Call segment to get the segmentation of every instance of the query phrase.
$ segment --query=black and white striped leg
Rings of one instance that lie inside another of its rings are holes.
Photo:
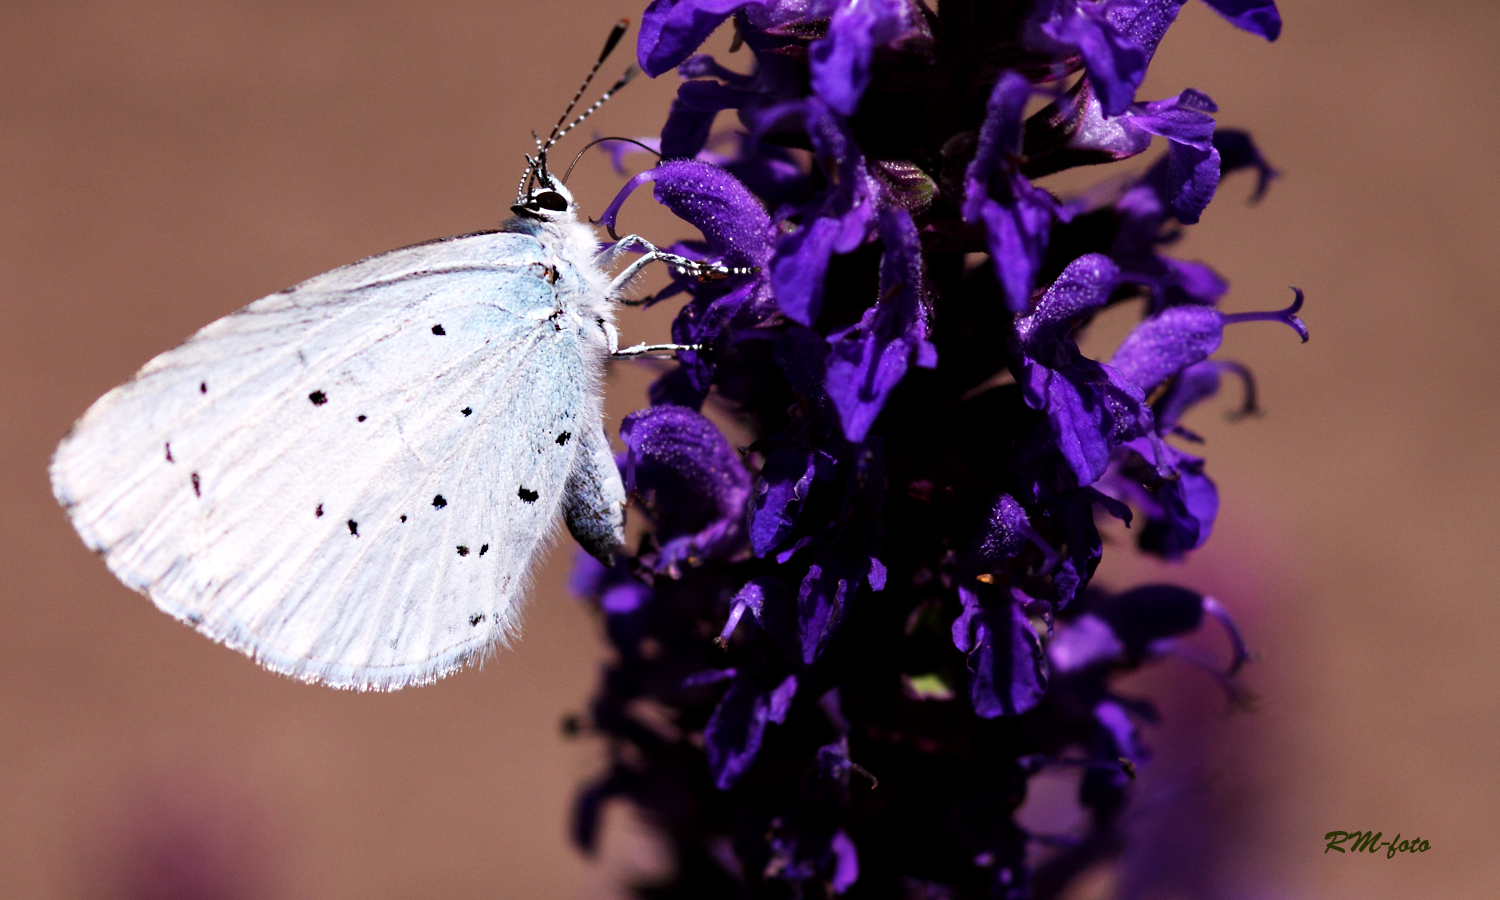
[[[615,350],[611,357],[623,359],[638,358],[654,354],[676,353],[682,351],[691,351],[695,352],[704,350],[704,345],[700,344],[687,345],[670,343],[660,344],[648,344],[642,343],[631,347]]]
[[[664,262],[680,274],[687,275],[703,282],[720,280],[731,275],[752,274],[759,270],[754,267],[731,267],[692,259],[661,250],[640,236],[631,234],[622,238],[596,258],[596,262],[602,267],[609,265],[620,253],[630,249],[639,249],[644,251],[643,255],[629,265],[614,278],[609,288],[609,296],[616,296],[625,289],[634,278],[649,263],[657,261]]]

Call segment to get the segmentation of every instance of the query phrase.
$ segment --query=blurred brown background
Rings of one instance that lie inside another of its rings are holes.
[[[178,625],[114,581],[78,541],[51,498],[44,471],[51,448],[90,401],[205,323],[265,294],[347,261],[422,239],[492,226],[509,206],[530,129],[550,126],[617,16],[639,17],[638,4],[586,2],[7,2],[0,6],[0,566],[0,895],[22,898],[147,897],[141,886],[180,882],[223,898],[598,897],[609,872],[660,865],[638,839],[613,839],[601,864],[587,864],[565,844],[572,789],[597,767],[597,748],[561,737],[559,719],[585,704],[603,654],[596,624],[563,587],[570,549],[558,547],[533,596],[523,641],[481,670],[387,697],[342,694],[277,678]],[[1248,176],[1232,178],[1180,252],[1215,264],[1234,285],[1229,311],[1282,307],[1293,283],[1308,291],[1309,345],[1271,324],[1233,326],[1220,353],[1255,366],[1268,416],[1229,426],[1227,397],[1195,417],[1225,503],[1217,533],[1197,562],[1166,574],[1216,594],[1237,613],[1261,659],[1248,675],[1259,709],[1231,717],[1197,671],[1167,662],[1140,686],[1166,692],[1155,779],[1195,785],[1188,800],[1163,793],[1137,855],[1199,879],[1168,878],[1148,896],[1399,898],[1494,897],[1500,875],[1491,835],[1500,823],[1500,661],[1499,554],[1487,525],[1497,497],[1497,197],[1500,8],[1468,2],[1281,0],[1287,32],[1274,46],[1234,30],[1194,1],[1165,41],[1142,98],[1198,87],[1221,103],[1221,124],[1251,129],[1284,178],[1252,209]],[[660,127],[676,78],[637,81],[584,132],[643,136]],[[1429,839],[1426,855],[1354,858],[1322,853],[1323,832],[1367,828]],[[598,214],[620,181],[595,154],[572,182],[586,210]],[[661,239],[682,230],[642,194],[626,210],[627,227]],[[608,401],[614,419],[641,405],[647,372],[618,369]],[[661,338],[670,311],[623,314],[626,339]],[[1116,553],[1103,574],[1113,585],[1161,573]],[[1136,876],[1100,872],[1081,892],[1106,897]]]

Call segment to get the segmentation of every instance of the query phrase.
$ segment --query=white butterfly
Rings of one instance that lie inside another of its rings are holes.
[[[512,218],[500,231],[453,237],[382,254],[321,275],[214,322],[96,402],[61,443],[50,466],[54,493],[84,540],[126,585],[148,594],[162,610],[279,673],[340,688],[389,690],[437,680],[511,637],[532,564],[548,540],[559,511],[576,540],[609,563],[623,543],[625,493],[602,426],[600,382],[606,357],[680,348],[664,344],[617,351],[612,303],[646,263],[657,259],[699,274],[714,271],[629,236],[603,253],[564,186],[546,171],[545,151],[562,132],[556,129],[526,175]],[[611,280],[604,267],[631,245],[648,251]]]

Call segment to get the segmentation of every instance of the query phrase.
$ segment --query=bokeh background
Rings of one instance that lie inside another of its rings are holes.
[[[571,546],[557,547],[533,594],[521,643],[479,670],[390,696],[348,695],[279,679],[188,631],[115,582],[76,538],[51,498],[45,472],[51,448],[88,404],[151,357],[246,302],[352,259],[437,236],[491,227],[506,214],[531,128],[549,128],[616,17],[641,13],[636,3],[108,0],[0,3],[0,717],[0,893],[12,898],[605,897],[610,878],[666,864],[620,810],[600,861],[584,861],[566,843],[572,790],[600,764],[597,745],[563,737],[561,719],[584,706],[604,655],[598,624],[564,587]],[[1146,777],[1132,862],[1090,874],[1076,897],[1484,898],[1500,887],[1500,772],[1499,552],[1492,537],[1499,441],[1500,239],[1500,7],[1456,0],[1280,0],[1287,31],[1273,46],[1239,32],[1193,1],[1163,44],[1142,98],[1198,87],[1221,103],[1221,125],[1249,128],[1284,176],[1255,208],[1248,176],[1232,177],[1180,253],[1212,262],[1233,283],[1229,311],[1282,307],[1293,283],[1307,290],[1311,344],[1267,323],[1231,327],[1221,354],[1254,365],[1266,416],[1229,425],[1230,395],[1194,418],[1225,503],[1215,538],[1187,567],[1150,566],[1112,545],[1101,577],[1115,586],[1167,576],[1215,594],[1237,614],[1260,658],[1246,676],[1258,699],[1254,712],[1231,714],[1210,681],[1189,665],[1168,661],[1132,685],[1160,696],[1167,721],[1147,738],[1161,753]],[[582,131],[643,136],[659,129],[676,80],[638,81]],[[1433,849],[1417,857],[1325,855],[1321,835],[1336,828],[1425,837]],[[585,159],[572,183],[586,210],[598,214],[620,183],[601,153]],[[614,421],[642,403],[650,372],[636,364],[614,369],[607,404]],[[621,221],[659,241],[684,231],[641,192]],[[626,339],[662,339],[671,310],[622,314]],[[1102,353],[1124,324],[1103,322],[1090,347]]]

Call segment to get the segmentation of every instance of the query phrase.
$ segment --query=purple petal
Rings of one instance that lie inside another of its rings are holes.
[[[965,173],[964,220],[973,223],[979,221],[981,203],[989,195],[988,186],[992,177],[1001,172],[1010,161],[1020,153],[1022,142],[1022,124],[1025,105],[1033,90],[1031,83],[1019,74],[1006,71],[997,81],[988,99],[985,116],[978,135],[975,155]]]
[[[814,42],[808,47],[812,89],[834,110],[846,116],[853,115],[870,80],[870,63],[875,47],[889,43],[906,31],[908,6],[899,0],[854,0],[837,6],[830,19],[826,36]]]
[[[1073,260],[1046,291],[1032,311],[1016,321],[1016,330],[1023,349],[1036,355],[1045,353],[1049,345],[1066,336],[1077,319],[1104,306],[1118,283],[1119,270],[1114,262],[1102,254],[1090,253]]]
[[[1022,139],[1022,114],[1033,89],[1029,81],[1016,73],[1004,72],[988,98],[985,118],[978,134],[975,156],[966,170],[963,218],[970,224],[984,223],[991,257],[1011,311],[1020,312],[1026,308],[1046,248],[1052,224],[1062,215],[1061,208],[1050,193],[1034,186],[1017,169]]]
[[[1116,0],[1107,4],[1105,15],[1116,28],[1143,49],[1149,61],[1169,27],[1173,24],[1185,0]]]
[[[859,866],[856,845],[842,829],[835,832],[830,842],[830,849],[834,859],[834,866],[830,884],[835,894],[842,894],[855,884],[859,875]]]
[[[880,412],[890,391],[900,382],[910,363],[930,367],[936,363],[936,352],[927,340],[927,312],[923,297],[921,244],[909,213],[899,209],[887,209],[880,214],[881,234],[885,247],[880,266],[880,301],[866,311],[859,324],[830,334],[826,381],[827,392],[839,414],[845,435],[849,441],[862,442]]]
[[[654,182],[654,197],[679,217],[698,228],[712,253],[731,266],[761,266],[770,255],[771,220],[757,199],[731,174],[719,167],[696,160],[669,160],[632,178],[606,209],[599,222],[613,228],[620,209],[630,192],[646,181]]]
[[[1033,186],[1022,176],[1016,173],[1011,182],[1011,198],[1008,203],[992,200],[982,201],[981,217],[986,226],[989,250],[995,265],[997,276],[1005,292],[1008,308],[1013,312],[1023,311],[1030,299],[1048,242],[1052,225],[1059,217],[1059,208],[1054,198],[1044,190]]]
[[[1247,168],[1254,168],[1257,173],[1256,186],[1249,201],[1257,202],[1263,197],[1271,181],[1280,174],[1264,158],[1248,133],[1235,129],[1221,129],[1215,132],[1213,143],[1221,155],[1221,174],[1225,175]]]
[[[962,610],[951,627],[952,639],[955,647],[962,652],[970,653],[975,647],[974,633],[978,617],[982,610],[977,592],[965,584],[960,584],[958,591]]]
[[[1187,88],[1176,97],[1140,104],[1131,111],[1129,120],[1132,125],[1176,143],[1185,144],[1206,152],[1211,149],[1215,122],[1210,114],[1218,108],[1206,94]]]
[[[847,610],[847,605],[867,582],[872,568],[870,558],[845,559],[825,552],[816,557],[799,589],[797,609],[800,632],[802,637],[802,661],[809,665],[815,662],[842,622]]]
[[[1119,269],[1102,254],[1087,254],[1070,263],[1029,314],[1016,321],[1016,335],[1023,354],[1018,379],[1028,406],[1046,411],[1058,449],[1075,474],[1081,487],[1092,483],[1103,475],[1113,446],[1149,432],[1153,423],[1142,392],[1115,369],[1082,356],[1068,335],[1077,318],[1105,305],[1116,283]]]
[[[1147,517],[1139,539],[1139,546],[1144,551],[1171,560],[1177,560],[1190,551],[1202,546],[1210,538],[1219,507],[1219,499],[1216,485],[1204,472],[1204,459],[1180,453],[1176,466],[1178,478],[1157,489],[1156,498],[1161,510],[1160,517]]]
[[[821,308],[824,278],[829,261],[842,230],[839,221],[829,218],[816,218],[796,231],[782,238],[777,247],[770,266],[770,283],[780,309],[790,318],[805,325],[813,325]]]
[[[741,7],[761,4],[745,0],[653,0],[643,14],[638,40],[638,63],[650,77],[655,77],[675,67],[695,51],[730,13]]]
[[[1094,366],[1073,366],[1057,369],[1035,364],[1025,367],[1021,384],[1028,404],[1047,413],[1058,449],[1076,476],[1078,485],[1085,486],[1099,479],[1107,467],[1112,447],[1110,436],[1114,429],[1108,406],[1102,401],[1097,386],[1100,380]]]
[[[1034,707],[1045,693],[1048,678],[1046,663],[1040,640],[1018,603],[1008,602],[1003,609],[985,609],[980,615],[975,631],[976,645],[969,657],[971,702],[977,715],[986,718],[1020,714]]]
[[[1136,325],[1107,362],[1144,393],[1149,393],[1169,377],[1188,367],[1200,362],[1218,349],[1222,340],[1222,316],[1216,309],[1193,305],[1169,308]]]
[[[757,556],[763,557],[774,551],[791,532],[812,487],[822,456],[821,451],[810,451],[792,442],[772,449],[756,482],[751,507],[750,529],[751,547]]]
[[[1138,540],[1141,551],[1175,561],[1205,543],[1210,536],[1219,505],[1217,489],[1213,481],[1204,474],[1204,461],[1158,440],[1139,439],[1129,443],[1105,481],[1111,491],[1128,500],[1140,510],[1144,521]]]
[[[982,568],[991,568],[1017,556],[1024,548],[1027,542],[1034,543],[1050,556],[1052,551],[1032,527],[1025,509],[1010,494],[1001,494],[996,498],[985,526],[975,539],[970,555],[972,563]]]
[[[736,678],[711,715],[704,729],[705,748],[710,772],[719,790],[728,790],[749,768],[759,751],[769,719],[770,705],[768,695],[747,678]]]
[[[1133,102],[1135,93],[1145,74],[1148,56],[1142,47],[1115,27],[1095,4],[1074,4],[1071,14],[1066,14],[1040,25],[1043,32],[1063,44],[1078,48],[1091,82],[1107,115],[1114,116],[1120,114]]]
[[[1104,598],[1090,610],[1107,624],[1134,658],[1144,657],[1153,642],[1166,638],[1192,633],[1201,625],[1204,612],[1204,597],[1200,593],[1174,585],[1156,583]]]
[[[701,152],[708,142],[714,121],[720,111],[739,108],[761,96],[756,92],[726,85],[714,80],[701,79],[686,81],[680,85],[661,133],[661,154],[668,158],[694,158]]]
[[[1168,161],[1168,201],[1174,215],[1182,224],[1196,224],[1214,196],[1220,177],[1220,157],[1216,148],[1203,151],[1189,145],[1174,143],[1169,146]]]
[[[1053,579],[1058,596],[1058,609],[1066,609],[1088,585],[1102,557],[1102,541],[1095,520],[1095,503],[1103,505],[1106,511],[1130,525],[1131,515],[1128,507],[1092,488],[1068,491],[1047,512],[1048,518],[1054,520],[1062,531],[1067,554],[1058,567]]]
[[[735,450],[711,422],[691,409],[664,405],[634,412],[623,420],[619,434],[626,447],[625,479],[628,491],[641,497],[656,523],[658,539],[662,541],[662,568],[670,568],[683,559],[726,551],[740,540],[745,505],[750,493],[750,480]]]
[[[1125,647],[1108,624],[1093,614],[1087,613],[1073,620],[1057,624],[1054,636],[1046,651],[1053,670],[1059,674],[1068,674],[1095,667],[1112,664],[1124,658]]]
[[[1112,700],[1103,700],[1094,708],[1094,717],[1104,733],[1108,735],[1114,756],[1126,758],[1138,763],[1144,761],[1147,757],[1146,751],[1138,736],[1138,730],[1125,709],[1120,703]],[[1122,784],[1129,776],[1119,773],[1115,776]]]
[[[859,247],[869,235],[878,213],[877,186],[869,172],[848,125],[815,96],[796,103],[785,104],[766,111],[757,129],[791,119],[800,119],[820,165],[832,186],[801,211],[803,225],[778,240],[771,266],[770,282],[779,306],[792,320],[811,326],[816,320],[822,304],[823,284],[830,257],[835,253],[848,253]]]
[[[770,722],[777,724],[784,723],[798,688],[798,681],[796,675],[790,675],[770,693],[768,701],[768,718]]]
[[[1236,27],[1260,36],[1269,41],[1275,41],[1281,33],[1282,21],[1276,6],[1274,0],[1204,0],[1207,4]]]

